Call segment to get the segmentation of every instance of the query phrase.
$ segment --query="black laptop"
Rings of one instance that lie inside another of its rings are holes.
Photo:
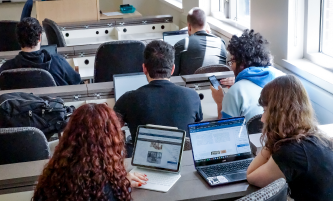
[[[195,168],[198,172],[205,180],[211,186],[246,180],[246,172],[249,165],[253,159],[250,146],[249,137],[246,128],[245,121],[245,117],[236,117],[227,119],[189,124],[188,127],[192,146],[192,150]]]

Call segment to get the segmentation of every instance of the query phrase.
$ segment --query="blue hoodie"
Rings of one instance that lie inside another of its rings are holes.
[[[262,88],[269,82],[273,80],[276,76],[276,75],[273,68],[271,67],[249,67],[245,69],[238,74],[235,80],[235,83],[239,81],[244,79],[248,80],[261,87]]]

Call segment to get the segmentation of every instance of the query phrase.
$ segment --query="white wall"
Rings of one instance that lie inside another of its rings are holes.
[[[119,6],[122,4],[128,3],[135,6],[138,11],[144,15],[156,15],[156,13],[158,13],[155,8],[156,6],[156,1],[159,1],[157,0],[99,0],[100,2],[100,8],[103,12],[108,11],[114,11],[119,10]],[[0,20],[12,20],[19,21],[21,16],[22,8],[23,10],[24,3],[0,3]],[[35,6],[33,6],[32,15],[30,16],[35,17],[36,17],[36,11]]]

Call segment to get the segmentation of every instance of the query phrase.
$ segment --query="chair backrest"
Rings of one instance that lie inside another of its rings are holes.
[[[116,74],[134,73],[139,72],[143,72],[142,64],[144,60],[143,55],[145,47],[144,43],[140,41],[130,40],[123,41],[114,41],[105,43],[100,46],[97,51],[95,59],[94,74],[94,83],[113,81],[113,75]]]
[[[0,51],[9,51],[20,50],[21,48],[16,36],[16,27],[18,23],[17,21],[0,21]]]
[[[44,28],[47,39],[49,45],[54,44],[56,44],[58,48],[59,47],[66,47],[66,42],[62,33],[58,26],[55,22],[51,20],[46,18],[43,22],[42,20],[43,28]]]
[[[220,72],[231,71],[231,70],[228,66],[221,64],[217,64],[219,65],[212,65],[201,67],[194,72],[194,74],[202,74],[209,73]]]
[[[57,86],[55,81],[51,74],[47,71],[42,69],[30,68],[17,68],[19,69],[5,70],[0,73],[0,89],[3,90],[19,89],[28,88],[49,87],[53,86]]]
[[[252,134],[261,133],[263,128],[263,123],[261,121],[262,114],[258,114],[258,115],[253,116],[247,123],[246,125],[248,133],[248,134]]]
[[[189,137],[187,137],[185,138],[184,151],[192,150],[191,142]]]
[[[16,128],[0,128],[0,165],[24,162],[40,160],[48,159],[50,155],[50,151],[48,143],[43,133],[39,129],[31,127],[20,127]]]
[[[286,179],[281,178],[275,181],[263,188],[257,191],[239,199],[236,201],[287,201],[288,185],[285,180]]]

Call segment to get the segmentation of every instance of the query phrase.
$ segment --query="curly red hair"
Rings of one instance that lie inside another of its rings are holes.
[[[130,182],[126,177],[127,173],[124,165],[125,151],[125,140],[120,123],[114,111],[104,104],[86,104],[77,109],[73,114],[61,138],[53,156],[45,167],[36,187],[33,199],[38,201],[43,200],[107,200],[104,190],[106,185],[110,185],[114,196],[120,200],[131,200],[130,187]]]

